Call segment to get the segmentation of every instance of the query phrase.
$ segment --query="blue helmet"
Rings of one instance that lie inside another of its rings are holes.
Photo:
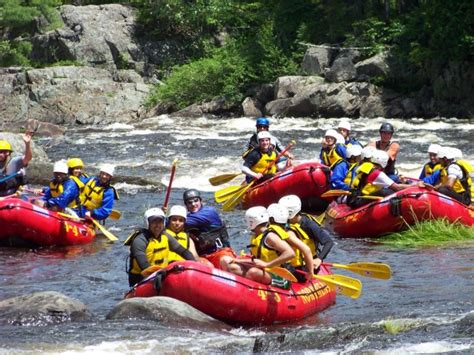
[[[256,122],[256,126],[267,126],[267,128],[270,124],[269,120],[267,118],[263,117],[258,117],[260,118],[257,118]]]

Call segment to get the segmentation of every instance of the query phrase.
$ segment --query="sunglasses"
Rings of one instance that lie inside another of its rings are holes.
[[[200,200],[200,199],[196,197],[197,198],[193,198],[186,200],[186,204],[190,204],[199,202]]]
[[[256,129],[264,129],[268,130],[268,126],[259,125],[255,126],[258,128]]]

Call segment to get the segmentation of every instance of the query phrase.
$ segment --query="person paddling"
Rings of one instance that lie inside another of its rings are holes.
[[[259,146],[251,151],[244,160],[241,170],[246,176],[246,182],[249,182],[256,178],[257,184],[271,178],[276,173],[277,169],[275,164],[268,170],[268,166],[277,158],[277,154],[271,145],[271,136],[266,130],[258,133],[257,139],[258,137]]]
[[[151,266],[166,267],[169,263],[170,252],[174,252],[186,260],[196,260],[192,253],[187,249],[180,245],[176,239],[164,233],[165,215],[162,209],[155,207],[147,210],[144,215],[145,223],[146,228],[141,228],[134,231],[127,239],[123,245],[130,245],[129,265],[128,269],[129,281],[129,286],[131,287],[143,279],[141,272]]]
[[[92,218],[98,220],[105,220],[111,213],[114,205],[114,201],[120,199],[115,189],[111,184],[114,173],[114,166],[107,164],[103,164],[100,169],[99,175],[93,177],[88,180],[81,195],[80,217]]]
[[[164,233],[168,236],[172,237],[178,241],[178,243],[191,252],[197,261],[199,258],[193,241],[190,237],[188,233],[184,231],[187,215],[187,211],[186,207],[179,205],[173,205],[170,209],[168,215],[168,225]],[[180,261],[185,259],[178,254],[171,251],[168,258],[169,263],[176,261]]]
[[[204,257],[208,260],[216,267],[220,268],[220,258],[227,255],[235,258],[235,254],[231,248],[227,229],[224,223],[221,219],[217,211],[214,207],[203,204],[201,195],[199,191],[195,189],[188,189],[183,194],[183,200],[188,211],[185,226],[185,230],[194,241],[198,255]]]
[[[68,177],[68,167],[65,161],[57,161],[53,167],[53,177],[48,186],[44,191],[43,197],[39,200],[35,200],[34,203],[54,211],[59,212],[64,211],[68,207],[72,208],[76,206],[76,202],[79,201],[79,189],[75,182]],[[69,214],[76,214],[76,211],[68,211]]]
[[[387,152],[389,159],[383,171],[394,181],[398,181],[397,171],[396,173],[395,165],[398,154],[400,150],[400,146],[398,142],[391,140],[395,131],[393,125],[389,123],[385,122],[380,127],[379,132],[380,136],[380,140],[372,141],[367,145],[375,147],[378,151],[379,150]]]
[[[23,141],[25,145],[24,153],[22,157],[11,157],[13,150],[10,143],[5,140],[0,140],[0,179],[5,180],[0,183],[0,196],[8,196],[15,193],[21,185],[23,185],[25,180],[23,170],[28,164],[32,158],[31,139],[32,141],[33,132],[27,131],[23,136]]]
[[[252,233],[250,240],[250,250],[252,258],[250,263],[239,263],[239,258],[226,257],[221,260],[221,265],[222,269],[266,285],[272,284],[274,286],[288,288],[288,282],[266,271],[265,268],[269,268],[281,265],[289,261],[295,257],[295,253],[288,243],[283,239],[288,237],[287,233],[278,234],[278,231],[269,229],[269,215],[266,208],[262,206],[256,206],[247,210],[245,214],[245,220],[248,228]],[[249,258],[243,260],[249,261]]]

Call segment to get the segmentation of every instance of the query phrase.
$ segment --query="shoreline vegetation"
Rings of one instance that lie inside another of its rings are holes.
[[[371,78],[372,83],[406,95],[419,91],[426,85],[436,87],[433,74],[450,63],[471,63],[474,56],[474,37],[472,33],[474,3],[466,0],[446,2],[440,0],[428,1],[411,0],[333,1],[307,0],[287,1],[199,0],[188,2],[173,0],[154,1],[136,0],[124,1],[78,0],[74,1],[54,0],[31,1],[13,0],[0,0],[2,15],[0,19],[0,66],[45,67],[56,65],[85,65],[77,61],[50,56],[47,61],[37,59],[32,55],[34,36],[62,27],[60,5],[86,6],[119,3],[134,9],[137,23],[135,35],[142,40],[175,44],[179,50],[173,51],[153,70],[158,82],[145,100],[148,108],[161,103],[179,109],[220,96],[235,106],[260,85],[274,81],[279,76],[304,74],[300,65],[308,43],[357,50],[363,58],[387,51],[404,74],[396,77],[381,75]],[[117,62],[126,70],[129,61],[119,52]]]

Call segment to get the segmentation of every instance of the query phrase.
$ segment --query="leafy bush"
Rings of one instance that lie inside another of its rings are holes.
[[[16,42],[4,41],[0,41],[0,66],[4,67],[17,65],[24,66],[29,66],[30,62],[28,58],[30,51],[31,53],[32,46],[30,42],[26,41]]]

